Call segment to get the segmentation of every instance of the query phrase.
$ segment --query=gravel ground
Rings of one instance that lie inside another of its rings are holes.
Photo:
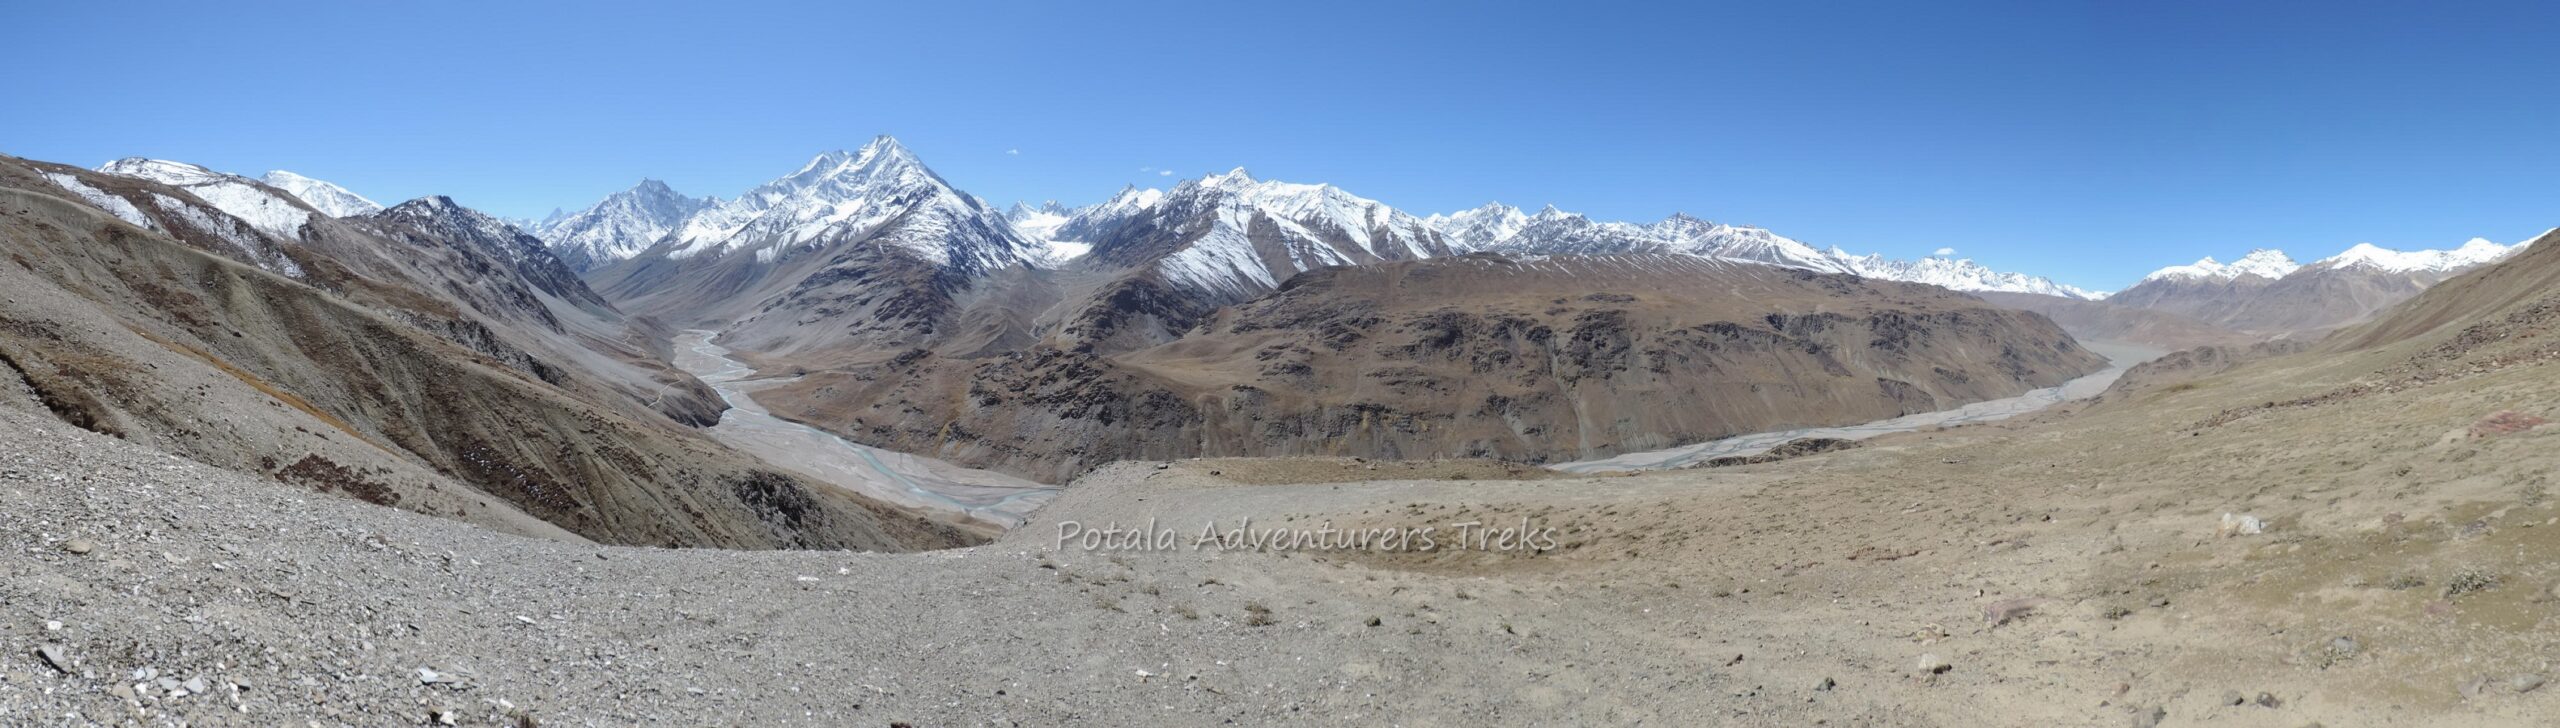
[[[1327,722],[1459,725],[1514,716],[1618,722],[1687,723],[1704,715],[1694,699],[1723,681],[1670,653],[1572,638],[1573,614],[1516,618],[1433,611],[1500,588],[1267,554],[1049,554],[1031,529],[1000,545],[922,554],[698,551],[594,547],[504,535],[447,521],[289,490],[84,432],[20,410],[0,408],[0,544],[16,556],[0,564],[0,724],[378,725],[436,723],[515,725],[527,717],[544,724],[935,725],[1182,724]]]

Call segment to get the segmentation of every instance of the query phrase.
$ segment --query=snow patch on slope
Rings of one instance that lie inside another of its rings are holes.
[[[266,173],[260,180],[266,184],[289,193],[323,213],[332,217],[344,217],[367,214],[384,209],[382,205],[335,184],[282,170],[274,170]]]
[[[106,211],[125,222],[151,230],[160,230],[160,225],[129,201],[88,184],[69,174],[54,172],[43,173],[47,179],[73,193],[85,201]]]
[[[300,201],[249,178],[217,172],[200,166],[178,162],[137,158],[126,158],[101,166],[99,172],[153,181],[181,188],[228,214],[241,219],[257,229],[285,239],[297,239],[313,212]]]

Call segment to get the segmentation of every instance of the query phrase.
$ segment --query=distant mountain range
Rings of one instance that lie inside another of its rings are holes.
[[[1761,228],[1717,223],[1678,213],[1649,224],[1597,220],[1549,206],[1532,214],[1502,203],[1419,217],[1329,185],[1258,180],[1239,169],[1186,182],[1174,192],[1231,190],[1248,206],[1291,223],[1279,232],[1303,239],[1276,249],[1277,259],[1241,254],[1232,241],[1249,238],[1234,227],[1159,267],[1161,275],[1184,288],[1235,293],[1265,290],[1304,268],[1352,261],[1351,248],[1386,260],[1363,239],[1349,239],[1350,248],[1306,244],[1322,230],[1367,233],[1374,213],[1387,240],[1414,242],[1427,230],[1448,253],[1491,251],[1516,255],[1683,254],[1934,285],[1960,291],[2026,293],[2085,300],[2110,297],[2028,273],[1996,271],[1968,259],[1941,256],[1901,259],[1812,246]],[[795,172],[732,200],[683,195],[658,180],[645,180],[579,211],[555,212],[544,220],[507,220],[544,241],[565,263],[582,273],[639,256],[673,234],[687,242],[668,254],[682,257],[752,238],[772,256],[774,247],[884,220],[868,217],[912,203],[894,199],[926,178],[935,182],[931,196],[983,210],[987,204],[945,183],[890,137],[873,143],[894,149],[906,178],[847,184],[816,183],[869,151],[824,153]],[[2250,276],[2274,282],[2300,270],[2351,272],[2350,277],[2418,280],[2421,284],[2379,283],[2359,300],[2396,301],[2433,280],[2504,257],[2513,248],[2478,238],[2451,250],[2395,251],[2364,243],[2304,267],[2277,250],[2259,250],[2228,263],[2209,257],[2187,265],[2163,267],[2142,279],[2119,304],[2191,313],[2231,306],[2221,288],[2255,288],[2238,280]],[[1115,228],[1168,203],[1168,191],[1127,186],[1103,202],[1084,206],[1017,203],[995,217],[1012,235],[963,236],[960,240],[932,240],[937,227],[917,227],[904,243],[930,260],[958,257],[982,268],[1016,264],[1059,269],[1089,254]],[[325,215],[341,217],[379,211],[382,206],[342,187],[286,171],[273,171],[256,180],[294,195]],[[2321,328],[2371,312],[2359,303],[2339,322],[2320,317],[2275,317]],[[245,178],[198,169],[190,184]],[[135,159],[110,164],[128,173],[157,162]],[[2269,324],[2243,316],[2231,322],[2256,331]],[[250,216],[270,227],[290,222]],[[759,231],[747,231],[750,220],[763,220]]]
[[[2227,264],[2209,256],[2191,264],[2161,268],[2107,299],[2111,304],[2177,314],[2253,336],[2299,336],[2319,333],[2369,319],[2386,308],[2411,298],[2434,284],[2468,270],[2501,260],[2528,246],[2530,240],[2511,246],[2475,238],[2451,250],[2395,251],[2361,243],[2343,252],[2302,266],[2281,250],[2257,249]]]
[[[822,153],[791,173],[732,199],[687,196],[656,180],[645,180],[581,210],[510,222],[538,238],[570,269],[645,312],[701,322],[755,321],[749,329],[796,330],[821,324],[784,311],[823,300],[823,312],[868,311],[866,322],[843,335],[889,343],[942,326],[963,307],[947,295],[974,279],[1010,270],[1079,271],[1070,296],[1045,279],[1029,285],[1069,299],[1040,312],[1009,311],[980,338],[1018,340],[1056,334],[1114,351],[1162,343],[1220,307],[1269,293],[1298,273],[1318,267],[1494,252],[1515,256],[1673,254],[1933,285],[1966,292],[2046,296],[2172,314],[2185,321],[2250,336],[2303,335],[2360,321],[2444,278],[2507,256],[2517,247],[2476,239],[2449,250],[2394,251],[2364,243],[2304,266],[2277,250],[2257,250],[2226,263],[2211,257],[2157,270],[2123,291],[2108,295],[1948,256],[1901,259],[1812,246],[1762,228],[1718,223],[1678,213],[1651,223],[1604,221],[1548,206],[1533,213],[1500,203],[1420,217],[1333,186],[1258,179],[1241,169],[1185,181],[1169,191],[1126,186],[1103,202],[1084,206],[1016,203],[1002,212],[943,180],[894,139],[881,137],[857,151]],[[284,191],[327,217],[371,214],[383,206],[337,185],[280,170],[254,179],[158,160],[126,159],[101,169],[193,189],[264,233],[289,234],[306,211],[275,203],[243,185]],[[940,280],[896,295],[847,289],[849,281]],[[687,268],[720,268],[713,291],[691,293],[665,280],[705,281]],[[2064,320],[2123,319],[2098,308]],[[856,258],[884,263],[854,267]]]
[[[1467,211],[1419,217],[1330,185],[1260,180],[1238,169],[1185,182],[1171,191],[1126,187],[1104,202],[1081,207],[1017,202],[1001,216],[1025,248],[1003,243],[979,252],[961,245],[935,255],[958,254],[992,264],[1010,260],[1047,268],[1060,268],[1090,253],[1121,225],[1169,206],[1189,213],[1221,207],[1239,215],[1208,219],[1198,246],[1158,267],[1171,284],[1195,290],[1247,293],[1268,289],[1301,269],[1367,259],[1487,251],[1524,255],[1676,253],[1936,285],[1963,291],[2017,291],[2095,300],[2099,295],[2028,274],[1993,271],[1969,260],[1937,257],[1906,261],[1813,247],[1760,228],[1716,223],[1681,214],[1650,224],[1601,221],[1548,207],[1533,215],[1497,202]],[[763,216],[763,197],[800,185],[795,180],[841,164],[842,160],[824,155],[803,169],[730,203],[684,196],[651,180],[586,209],[535,223],[529,229],[582,271],[634,257],[675,233],[695,242],[730,234],[743,216]],[[1254,218],[1275,223],[1268,233],[1296,238],[1270,249],[1270,259],[1241,245]],[[833,187],[811,201],[831,209],[878,206],[851,196],[892,191]],[[833,223],[784,215],[798,225]],[[1314,241],[1339,232],[1342,246]],[[939,193],[975,200],[945,184]],[[1398,247],[1387,253],[1372,246],[1380,243]],[[917,162],[918,174],[939,180]]]

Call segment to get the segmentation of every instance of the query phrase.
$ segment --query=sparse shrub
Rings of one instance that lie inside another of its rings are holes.
[[[1251,627],[1258,627],[1269,626],[1277,623],[1268,607],[1258,602],[1248,602],[1243,606],[1247,613],[1247,617],[1244,624]]]
[[[2387,588],[2393,590],[2406,590],[2424,587],[2428,583],[2426,579],[2415,574],[2405,573],[2388,576],[2382,584]]]
[[[2445,585],[2444,596],[2455,597],[2496,588],[2502,583],[2501,577],[2496,573],[2476,567],[2467,567],[2456,573]]]

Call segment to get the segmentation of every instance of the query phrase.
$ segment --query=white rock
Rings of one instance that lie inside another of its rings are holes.
[[[2263,533],[2264,523],[2254,515],[2223,513],[2217,533],[2222,537],[2257,535]]]

